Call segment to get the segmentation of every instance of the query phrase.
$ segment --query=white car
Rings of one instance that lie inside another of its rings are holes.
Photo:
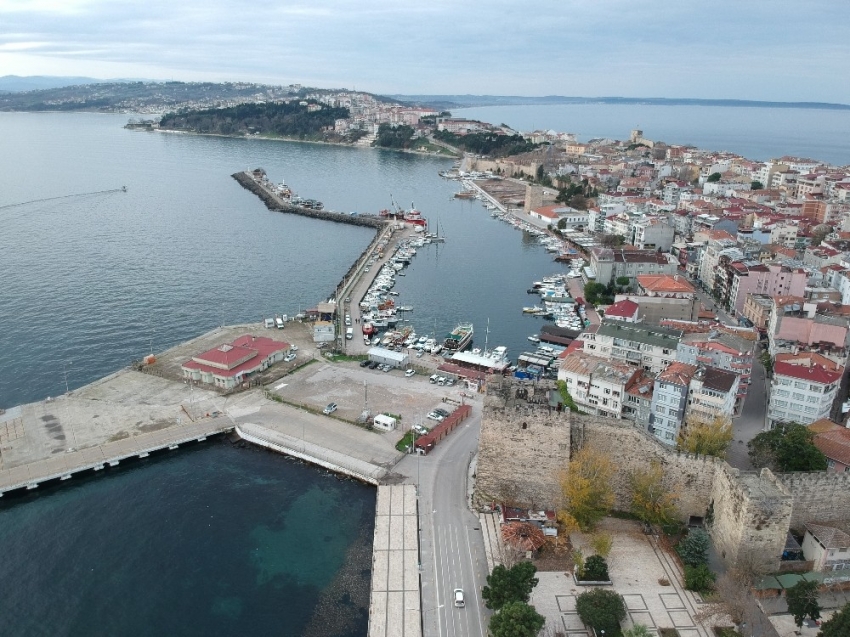
[[[463,590],[459,588],[454,589],[454,606],[460,608],[465,607],[465,603]]]
[[[416,374],[416,371],[413,369],[407,369],[405,373],[405,377],[411,377]]]
[[[337,409],[337,404],[335,403],[330,403],[324,408],[323,412],[325,415],[329,415],[336,411]]]
[[[297,356],[295,352],[291,352],[284,357],[284,362],[290,362],[296,359],[296,355]]]

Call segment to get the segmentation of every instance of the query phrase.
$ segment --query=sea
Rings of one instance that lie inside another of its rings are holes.
[[[734,152],[754,161],[765,161],[787,155],[814,159],[836,166],[850,165],[850,110],[732,106],[583,103],[578,104],[503,106],[481,107],[451,110],[455,116],[495,123],[505,123],[520,131],[551,130],[574,133],[582,143],[594,138],[628,139],[632,129],[642,130],[646,138],[671,144],[690,145],[709,150]]]
[[[325,299],[374,235],[372,230],[271,212],[229,176],[235,172],[262,166],[274,182],[284,181],[300,196],[321,200],[327,209],[373,213],[396,202],[417,207],[447,242],[422,247],[396,286],[399,302],[415,308],[408,318],[418,333],[442,336],[460,322],[473,322],[477,347],[505,345],[513,358],[529,347],[528,336],[539,332],[542,320],[521,314],[532,281],[563,270],[533,237],[493,217],[479,202],[454,199],[460,185],[437,176],[452,161],[407,153],[316,144],[130,131],[123,128],[130,115],[0,112],[0,409],[72,390],[219,325],[255,321],[281,313],[295,314]],[[0,499],[0,635],[323,635],[344,637],[365,634],[370,551],[375,491],[273,454],[219,439],[18,497]],[[665,141],[711,146],[713,129],[689,107],[657,107],[658,131],[644,111],[603,122],[592,107],[583,111],[585,119],[524,107],[488,117],[521,128],[560,128],[585,137],[624,136],[640,123],[650,139],[670,136],[674,119],[689,137]],[[839,163],[850,163],[846,121],[827,113],[781,110],[775,127],[728,123],[741,134],[738,153],[801,154]],[[796,145],[798,123],[821,122],[808,147]]]

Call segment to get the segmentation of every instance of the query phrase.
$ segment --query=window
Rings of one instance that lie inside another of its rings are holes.
[[[811,414],[816,413],[817,409],[814,407],[806,406],[805,409],[805,413],[807,413]]]
[[[606,388],[605,387],[604,392],[606,395],[610,395],[611,393],[611,392],[610,388]]]
[[[809,386],[809,391],[817,393],[821,393],[821,389],[819,385],[811,384]]]
[[[810,396],[807,398],[807,402],[812,403],[817,403],[819,400],[820,399],[816,396]]]
[[[805,399],[804,394],[797,392],[793,392],[791,397],[795,400],[799,400],[801,401]]]
[[[786,385],[786,386],[791,384],[791,381],[788,379],[782,378],[778,381],[780,385]]]
[[[794,387],[797,389],[804,389],[807,387],[807,383],[797,381],[794,382]]]
[[[662,414],[665,412],[665,408],[661,405],[657,405],[659,406],[656,406],[656,412],[660,414]]]
[[[788,401],[781,400],[777,400],[775,401],[774,402],[775,406],[784,408],[788,406]]]
[[[774,391],[774,394],[778,396],[786,397],[790,395],[790,391],[786,390],[779,389]]]
[[[676,409],[670,408],[668,411],[668,415],[673,416],[677,416],[678,414],[678,410]]]

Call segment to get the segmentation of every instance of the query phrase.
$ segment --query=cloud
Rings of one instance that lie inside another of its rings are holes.
[[[143,75],[150,78],[255,80],[279,83],[297,82],[327,86],[352,86],[378,92],[609,95],[850,101],[850,88],[840,81],[850,49],[842,29],[850,17],[850,3],[776,1],[743,3],[724,0],[701,4],[643,0],[508,2],[504,0],[418,3],[383,0],[292,2],[206,0],[123,2],[100,0],[36,0],[0,4],[0,66],[15,74],[49,74],[58,62],[80,76],[111,69],[112,76]]]

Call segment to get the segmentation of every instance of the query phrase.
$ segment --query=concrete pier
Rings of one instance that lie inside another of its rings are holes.
[[[378,486],[373,548],[372,583],[370,604],[368,637],[422,637],[417,499],[415,485]]]
[[[220,417],[131,437],[76,451],[71,451],[16,467],[0,470],[0,497],[7,492],[25,488],[31,490],[50,480],[69,480],[73,475],[92,470],[101,471],[107,464],[111,467],[117,466],[121,461],[130,458],[146,458],[153,452],[165,449],[177,449],[181,444],[204,440],[209,436],[232,430],[233,426],[228,418]]]

